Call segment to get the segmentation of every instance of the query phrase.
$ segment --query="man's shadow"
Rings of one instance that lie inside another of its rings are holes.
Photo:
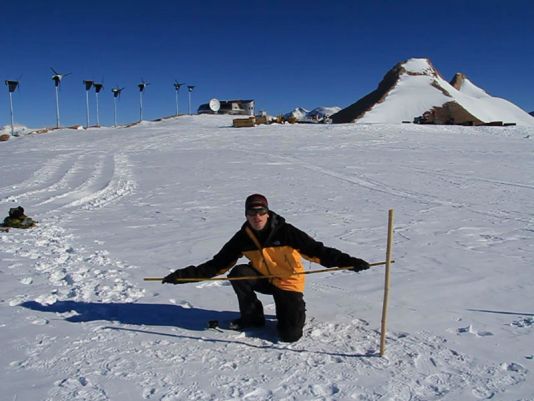
[[[46,305],[33,301],[28,301],[19,305],[35,311],[67,314],[64,320],[75,323],[97,321],[109,321],[132,325],[163,326],[178,327],[190,330],[199,331],[206,329],[210,320],[216,320],[224,322],[239,318],[239,313],[231,311],[219,311],[165,304],[127,303],[105,303],[70,301],[58,301],[53,304]]]
[[[105,303],[70,301],[59,301],[49,305],[44,305],[35,301],[26,301],[19,305],[25,308],[36,311],[63,314],[62,318],[66,321],[74,323],[98,321],[107,321],[130,325],[145,326],[162,326],[177,327],[194,331],[202,331],[207,329],[209,320],[216,320],[222,323],[223,328],[225,322],[239,318],[239,312],[231,311],[219,311],[165,304],[119,303]],[[362,354],[356,353],[349,354],[336,352],[318,351],[309,351],[305,349],[294,349],[276,346],[277,338],[274,316],[266,316],[267,322],[265,329],[254,329],[248,334],[258,338],[270,340],[273,345],[263,345],[251,344],[238,340],[216,339],[206,340],[218,343],[234,343],[261,349],[278,349],[282,351],[289,351],[298,353],[309,352],[334,356],[347,357],[374,357],[379,355],[372,350]],[[177,338],[195,338],[185,335],[181,335],[113,326],[104,329],[117,330],[167,336]]]

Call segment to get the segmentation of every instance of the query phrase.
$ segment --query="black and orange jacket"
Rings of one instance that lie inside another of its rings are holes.
[[[176,271],[178,278],[191,278],[212,277],[223,273],[231,269],[242,256],[248,258],[253,268],[263,275],[275,275],[280,277],[269,279],[273,285],[284,290],[300,292],[304,292],[305,274],[296,274],[304,271],[301,257],[320,264],[326,267],[346,267],[355,265],[357,260],[349,255],[334,248],[327,247],[292,225],[286,222],[284,218],[271,211],[266,229],[259,233],[254,230],[245,222],[242,227],[223,247],[212,259],[198,266],[192,266]]]

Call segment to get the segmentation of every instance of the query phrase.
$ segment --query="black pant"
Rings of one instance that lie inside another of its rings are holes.
[[[257,297],[255,292],[272,295],[275,301],[278,333],[281,340],[287,342],[293,342],[302,337],[305,320],[305,304],[302,293],[298,292],[282,290],[272,284],[266,279],[251,279],[247,280],[240,280],[230,281],[238,298],[240,312],[242,321],[246,324],[247,322],[256,323],[264,321],[264,315],[262,303]],[[261,274],[249,265],[239,265],[234,267],[228,277],[261,276]]]

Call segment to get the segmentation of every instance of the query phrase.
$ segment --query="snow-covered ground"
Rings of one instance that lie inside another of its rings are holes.
[[[122,129],[103,128],[25,136],[0,144],[0,209],[5,216],[10,208],[21,204],[39,224],[35,229],[0,233],[0,322],[2,399],[10,401],[62,400],[421,400],[534,400],[534,271],[534,128],[391,125],[279,125],[232,129],[230,116],[194,116]],[[214,255],[242,224],[244,198],[255,191],[268,195],[272,209],[320,241],[376,263],[385,259],[388,208],[394,208],[396,215],[386,357],[377,356],[384,280],[383,266],[358,274],[346,271],[309,275],[305,296],[308,320],[303,338],[295,344],[276,342],[273,301],[269,296],[261,296],[270,319],[267,329],[241,333],[204,329],[209,319],[228,320],[237,316],[237,301],[227,282],[208,282],[175,286],[143,281],[145,276],[162,276],[173,269],[202,262]]]

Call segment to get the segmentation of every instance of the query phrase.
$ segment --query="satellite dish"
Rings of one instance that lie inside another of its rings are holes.
[[[220,102],[218,99],[214,98],[209,101],[209,106],[210,110],[216,113],[217,112],[220,110]]]

